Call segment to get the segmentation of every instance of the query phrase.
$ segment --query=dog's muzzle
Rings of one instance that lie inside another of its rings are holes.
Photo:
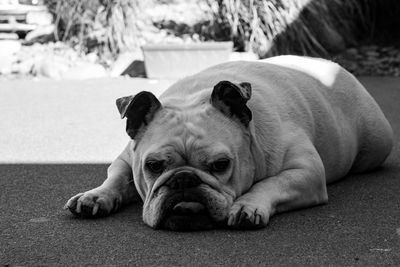
[[[201,184],[201,180],[200,179],[197,175],[190,171],[185,170],[181,170],[174,174],[166,183],[166,185],[170,187],[170,189],[175,190],[183,190],[193,188]]]
[[[172,175],[171,177],[164,185],[168,187],[174,200],[172,205],[168,209],[163,225],[166,228],[173,230],[178,230],[182,231],[189,230],[194,230],[208,228],[207,226],[211,226],[211,220],[208,215],[204,201],[204,196],[200,195],[198,188],[203,182],[194,172],[187,170],[181,170]]]

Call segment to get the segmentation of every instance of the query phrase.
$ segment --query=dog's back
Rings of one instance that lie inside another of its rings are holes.
[[[223,79],[235,82],[250,82],[254,93],[248,104],[253,113],[254,124],[264,126],[255,130],[258,137],[267,139],[273,135],[272,128],[282,127],[284,123],[290,122],[303,129],[315,146],[325,166],[327,182],[331,182],[342,177],[351,170],[357,172],[367,171],[380,165],[390,153],[393,141],[393,134],[390,125],[378,105],[356,78],[338,65],[327,60],[293,56],[282,56],[260,61],[242,61],[225,63],[212,67],[192,76],[186,78],[173,85],[161,98],[166,97],[188,98],[192,95],[201,91],[211,92],[213,86]]]
[[[343,142],[335,144],[335,139],[331,139],[332,141],[331,149],[346,151],[342,154],[342,158],[331,158],[331,164],[325,164],[327,169],[332,168],[332,172],[345,161],[350,167],[352,172],[360,172],[372,170],[381,164],[387,157],[391,151],[393,144],[393,135],[392,128],[378,105],[357,79],[351,74],[337,64],[327,60],[295,56],[281,56],[264,60],[264,62],[281,66],[306,75],[305,76],[311,77],[321,84],[316,90],[313,86],[310,87],[299,78],[298,86],[305,85],[301,90],[304,94],[310,104],[311,109],[315,111],[319,111],[321,107],[331,109],[332,116],[322,116],[323,118],[319,120],[321,124],[316,127],[316,131],[324,129],[328,119],[333,120],[330,122],[338,126],[336,128],[337,134],[344,135]],[[315,144],[320,154],[324,154],[323,150],[327,147],[326,144]],[[349,144],[357,145],[356,149],[348,149]],[[350,138],[357,139],[353,142],[345,142]],[[331,131],[336,129],[329,128],[325,130]],[[324,97],[319,97],[320,93]],[[357,151],[353,157],[354,152],[351,151]],[[336,153],[326,153],[331,155]],[[303,80],[308,78],[304,77]]]

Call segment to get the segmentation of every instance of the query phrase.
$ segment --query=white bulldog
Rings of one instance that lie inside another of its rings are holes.
[[[272,215],[280,212],[327,203],[327,184],[338,180],[347,174],[372,170],[384,162],[392,149],[393,135],[391,127],[378,105],[355,77],[338,65],[326,60],[292,56],[281,56],[258,62],[239,61],[221,64],[179,81],[173,85],[158,99],[152,93],[143,91],[136,95],[117,99],[117,105],[122,117],[127,117],[127,133],[132,139],[122,153],[108,168],[108,178],[98,187],[72,197],[65,205],[73,214],[84,216],[104,216],[116,211],[121,206],[129,203],[140,197],[143,201],[143,221],[155,229],[188,230],[207,229],[220,226],[228,226],[236,228],[256,228],[265,226]]]

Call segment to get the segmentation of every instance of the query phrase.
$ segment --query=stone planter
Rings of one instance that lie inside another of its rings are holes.
[[[228,61],[230,53],[232,52],[233,42],[208,42],[206,43],[182,44],[159,44],[142,46],[146,72],[148,78],[154,78],[175,79],[184,77],[195,73],[213,65]]]

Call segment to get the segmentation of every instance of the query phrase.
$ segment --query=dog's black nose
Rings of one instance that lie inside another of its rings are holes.
[[[195,174],[191,171],[183,170],[184,171],[179,171],[172,176],[166,184],[172,189],[176,189],[175,190],[179,189],[192,188],[198,186],[201,182],[200,178]]]

